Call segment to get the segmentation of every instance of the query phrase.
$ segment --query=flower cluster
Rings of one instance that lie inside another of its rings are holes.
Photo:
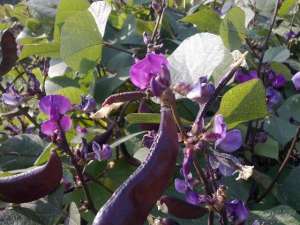
[[[49,116],[49,119],[41,124],[41,129],[42,133],[48,136],[52,136],[56,134],[60,133],[60,131],[67,131],[71,128],[72,124],[72,120],[69,116],[65,115],[67,112],[71,110],[72,106],[70,102],[66,97],[58,95],[49,95],[42,98],[39,103],[39,106],[41,110],[42,111]]]
[[[168,69],[168,62],[164,55],[160,54],[150,53],[145,56],[145,58],[138,61],[131,67],[130,72],[130,78],[133,84],[143,90],[150,88],[154,96],[160,96],[162,92],[170,86],[170,73]]]

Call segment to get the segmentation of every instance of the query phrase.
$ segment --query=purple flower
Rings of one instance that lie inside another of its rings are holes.
[[[91,96],[87,95],[89,96],[81,96],[81,102],[79,106],[80,110],[82,110],[84,112],[89,113],[95,111],[97,103],[96,105],[96,103],[95,99]]]
[[[284,35],[285,38],[288,42],[290,39],[297,38],[298,38],[300,34],[300,32],[297,32],[297,33],[293,31],[288,31],[290,32],[286,32]]]
[[[151,79],[157,76],[162,71],[162,67],[168,65],[168,62],[164,55],[162,54],[148,53],[144,59],[140,60],[131,67],[130,72],[130,78],[133,84],[143,90],[149,87]]]
[[[185,198],[188,203],[195,205],[199,205],[207,203],[208,201],[207,197],[204,195],[199,194],[191,190],[188,190],[185,194]]]
[[[24,99],[19,93],[16,89],[14,85],[12,84],[7,84],[7,89],[6,87],[5,91],[2,96],[2,101],[6,104],[12,106],[16,106],[20,105],[23,101]]]
[[[291,78],[293,79],[291,79],[294,86],[297,91],[300,91],[300,72],[298,72]]]
[[[214,93],[215,92],[215,88],[213,84],[210,81],[209,83],[206,77],[201,77],[197,83],[193,85],[191,90],[187,93],[187,98],[188,98],[202,104],[206,103],[211,97]]]
[[[165,90],[169,87],[171,78],[170,75],[170,73],[166,65],[162,65],[161,72],[156,76],[151,78],[150,83],[151,90],[154,96],[160,96],[163,92]]]
[[[246,221],[249,215],[249,212],[245,205],[243,201],[239,200],[233,200],[225,203],[225,208],[227,217],[230,222],[232,222],[236,225],[238,225]]]
[[[269,109],[275,107],[273,106],[277,106],[282,100],[283,99],[281,93],[273,88],[272,87],[268,87],[267,89],[266,87],[266,94],[267,104],[269,108]]]
[[[110,146],[106,144],[103,144],[101,147],[97,142],[93,141],[92,146],[93,151],[95,154],[95,159],[99,161],[106,160],[107,160],[112,157],[112,150]]]
[[[185,180],[180,179],[176,178],[174,183],[176,191],[180,193],[186,193],[187,189],[188,191],[188,186],[185,181]]]
[[[39,106],[41,110],[42,111],[49,116],[49,120],[46,121],[41,124],[41,130],[45,135],[52,136],[56,133],[60,131],[62,129],[63,131],[67,131],[71,128],[72,124],[72,121],[70,117],[65,115],[64,114],[68,112],[72,107],[71,103],[70,102],[66,97],[58,95],[50,95],[42,98],[39,103]]]
[[[32,95],[38,94],[41,93],[40,84],[40,83],[37,79],[33,74],[29,74],[28,87],[28,93]]]
[[[219,114],[214,116],[214,124],[213,133],[218,134],[217,139],[215,143],[215,146],[221,149],[226,152],[230,153],[235,151],[241,147],[242,143],[242,137],[241,133],[238,129],[234,129],[229,131],[227,131],[227,126],[222,115]]]
[[[276,75],[272,80],[272,86],[275,88],[280,88],[284,87],[284,86],[286,83],[287,82],[284,76],[280,74],[278,75]]]
[[[250,80],[258,78],[257,73],[257,71],[253,70],[247,73],[240,69],[236,71],[235,76],[234,78],[235,82],[239,83],[243,83]]]

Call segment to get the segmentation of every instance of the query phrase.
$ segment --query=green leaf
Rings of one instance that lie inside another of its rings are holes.
[[[18,225],[16,224],[25,225],[40,225],[40,223],[35,222],[26,216],[23,215],[19,213],[14,210],[9,209],[5,209],[0,212],[0,224],[3,225],[7,224],[12,225]]]
[[[181,19],[182,22],[185,22],[195,24],[200,32],[206,32],[218,34],[221,21],[219,14],[212,9],[213,8],[206,7],[202,7],[195,13],[187,16]]]
[[[63,212],[63,207],[62,203],[64,193],[64,189],[62,185],[46,197],[39,199],[39,200],[28,203],[24,203],[19,206],[21,207],[16,207],[15,210],[20,213],[27,216],[32,219],[37,217],[42,223],[44,225],[50,225],[57,224]]]
[[[81,223],[80,213],[76,205],[76,203],[72,202],[71,203],[69,207],[69,215],[66,220],[65,225],[80,225]]]
[[[55,94],[62,95],[66,97],[70,100],[72,104],[79,104],[81,101],[81,95],[85,94],[84,93],[80,88],[72,87],[67,87],[58,90],[54,92]]]
[[[142,36],[143,32],[151,33],[153,30],[155,26],[155,22],[153,21],[147,21],[140,19],[136,19],[136,31],[140,34],[141,34]]]
[[[38,166],[42,165],[47,162],[50,156],[51,150],[54,145],[51,143],[49,144],[45,147],[43,151],[39,156],[34,163],[34,166]]]
[[[265,52],[263,60],[264,63],[271,62],[284,62],[288,59],[290,55],[290,51],[285,47],[273,47],[271,48],[270,48]]]
[[[119,87],[128,79],[128,74],[117,74],[119,75],[107,76],[103,77],[97,80],[93,89],[94,91],[94,98],[95,98],[97,102],[101,102],[110,95]],[[128,69],[127,72],[129,69],[128,67]]]
[[[55,58],[59,57],[59,53],[60,43],[58,42],[47,42],[49,43],[30,44],[23,45],[23,46],[19,60],[21,60],[34,55],[46,57],[51,57]]]
[[[278,111],[277,111],[281,118],[286,120],[289,121],[291,117],[292,118],[298,121],[300,121],[300,94],[296,94],[288,98],[278,109]]]
[[[297,126],[293,125],[287,120],[285,120],[279,117],[273,116],[266,120],[265,119],[264,127],[265,131],[275,140],[277,141],[283,146],[287,143],[293,138],[296,133],[297,129]]]
[[[94,68],[96,64],[100,62],[101,57],[102,53],[102,38],[95,21],[93,17],[88,10],[79,12],[72,16],[67,19],[64,24],[62,28],[61,39],[61,46],[60,51],[61,57],[67,65],[68,65],[73,69],[82,73],[86,73],[90,70]]]
[[[113,148],[114,148],[127,141],[130,140],[130,139],[142,134],[146,133],[148,131],[143,131],[135,133],[134,133],[121,138],[116,141],[110,145],[112,149]]]
[[[158,113],[132,113],[130,114],[129,114],[125,117],[128,122],[132,124],[139,124],[143,123],[158,124],[160,123],[160,114]]]
[[[80,11],[87,10],[90,5],[88,1],[86,0],[72,0],[72,4],[71,5],[69,0],[61,0],[58,6],[55,20],[54,33],[54,40],[60,40],[61,30],[61,28],[66,19],[71,16]]]
[[[125,117],[128,122],[132,124],[154,124],[159,124],[160,122],[160,114],[158,113],[133,113],[129,114]],[[193,124],[191,122],[186,120],[182,118],[181,119],[184,125],[189,125]]]
[[[291,79],[293,75],[290,70],[285,64],[276,62],[272,62],[274,63],[271,63],[271,68],[278,74],[282,74],[287,80],[291,80]]]
[[[275,159],[277,160],[279,155],[279,146],[278,142],[273,139],[269,137],[265,143],[259,143],[255,145],[254,151],[256,155],[262,156]]]
[[[44,143],[41,138],[37,135],[29,134],[23,134],[17,135],[12,137],[1,143],[0,148],[0,170],[11,170],[25,168],[31,166],[42,151],[44,147]]]
[[[280,190],[281,190],[283,195],[286,199],[288,204],[296,210],[299,211],[300,209],[300,194],[299,190],[300,182],[300,166],[299,166],[295,168],[294,168],[284,180],[282,184],[280,184]]]
[[[239,49],[244,41],[245,37],[246,37],[245,20],[245,14],[243,10],[238,7],[234,7],[227,13],[225,17],[220,26],[220,30],[219,31],[220,35],[222,38],[225,46],[230,49],[232,50]]]
[[[298,213],[294,210],[288,206],[284,205],[280,205],[273,208],[267,210],[261,211],[251,211],[250,219],[249,220],[249,224],[251,224],[255,221],[253,220],[257,220],[262,224],[283,225],[299,225],[300,223],[300,217]]]
[[[263,85],[261,81],[257,79],[254,79],[247,82],[238,85],[232,88],[224,94],[221,103],[219,111],[224,117],[226,122],[230,128],[234,127],[240,123],[249,121],[265,117],[268,113],[265,98],[265,91]]]
[[[293,10],[293,7],[295,7],[297,3],[297,0],[286,0],[284,1],[283,1],[279,9],[278,14],[281,17],[283,17],[287,15],[292,8]]]

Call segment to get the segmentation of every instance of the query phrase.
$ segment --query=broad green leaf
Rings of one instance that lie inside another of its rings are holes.
[[[93,93],[94,91],[94,98],[95,98],[97,102],[101,102],[110,95],[125,82],[128,78],[128,72],[126,75],[125,73],[120,75],[116,75],[106,76],[101,78],[97,80],[94,86]],[[126,70],[129,71],[129,69],[127,66]]]
[[[63,201],[64,189],[62,185],[55,190],[55,191],[51,193],[47,196],[38,200],[32,202],[26,203],[21,204],[20,207],[15,208],[16,211],[25,215],[32,219],[37,217],[42,223],[44,225],[50,225],[57,224],[63,213],[63,204],[62,206]]]
[[[236,8],[233,8],[227,13],[220,26],[220,30],[219,31],[220,35],[222,38],[225,46],[231,50],[235,50],[240,48],[246,36],[245,21],[245,14],[243,10],[238,7],[234,7]]]
[[[193,83],[197,82],[200,76],[206,76],[210,77],[214,72],[217,68],[224,64],[224,62],[228,63],[227,59],[231,59],[232,57],[229,51],[224,46],[222,40],[219,36],[213,34],[207,33],[200,33],[192,36],[184,40],[177,48],[168,58],[170,65],[170,70],[172,78],[172,83],[175,84],[181,82]]]
[[[264,63],[271,62],[284,62],[288,59],[290,55],[290,51],[285,47],[271,47],[265,52],[263,60]]]
[[[250,219],[249,220],[249,224],[253,224],[254,220],[258,220],[260,224],[281,225],[299,225],[300,223],[300,217],[298,213],[294,210],[288,206],[284,205],[280,205],[273,208],[267,210],[261,211],[251,211]]]
[[[220,106],[219,113],[223,115],[227,124],[230,128],[234,127],[240,123],[249,121],[265,117],[268,114],[266,105],[265,96],[265,91],[263,85],[261,81],[257,79],[254,79],[247,82],[238,85],[232,88],[224,94]]]
[[[79,12],[72,16],[67,19],[64,24],[62,28],[61,39],[61,46],[60,51],[61,57],[67,65],[76,71],[83,73],[85,73],[94,68],[96,64],[100,62],[101,57],[102,53],[102,38],[95,21],[93,17],[88,10]]]
[[[66,220],[65,225],[80,225],[81,223],[80,213],[76,204],[77,203],[71,202],[71,203],[69,207],[69,215]]]
[[[50,42],[46,43],[32,44],[27,44],[23,46],[19,60],[21,60],[34,55],[46,57],[52,57],[56,58],[59,57],[59,52],[60,44],[57,42]]]
[[[53,146],[53,144],[51,143],[49,144],[45,147],[43,151],[39,156],[34,163],[34,166],[38,166],[42,165],[47,162],[50,156],[51,150]]]
[[[288,121],[292,118],[298,121],[300,121],[300,94],[296,94],[288,98],[278,109],[278,113],[280,116],[280,118],[284,119],[287,121]]]
[[[34,162],[39,155],[42,151],[44,147],[44,143],[40,137],[36,135],[30,134],[20,134],[22,135],[17,135],[10,138],[0,144],[0,170],[11,170],[25,168],[33,165]]]
[[[258,143],[255,145],[254,152],[257,155],[266,157],[276,159],[277,161],[279,154],[279,146],[278,142],[273,139],[269,137],[265,143]]]
[[[112,9],[110,5],[110,4],[105,1],[96,1],[98,2],[93,2],[89,8],[88,9],[94,18],[97,25],[99,31],[102,37],[104,37],[105,30],[108,18]]]
[[[0,224],[3,225],[7,224],[8,225],[40,225],[40,223],[38,223],[32,220],[26,216],[23,215],[19,213],[14,210],[8,209],[9,208],[0,211]]]
[[[48,19],[54,18],[56,13],[56,9],[58,2],[57,0],[29,0],[27,4],[32,15],[35,17],[43,20]]]
[[[142,36],[143,32],[151,33],[153,30],[155,26],[155,22],[153,21],[147,21],[140,19],[136,19],[136,31],[140,34],[141,34]]]
[[[125,117],[128,122],[132,124],[142,124],[140,123],[147,124],[159,124],[160,122],[160,114],[158,113],[133,113],[129,114]],[[181,119],[184,125],[191,125],[191,122],[186,120],[182,118]]]
[[[58,90],[54,92],[55,94],[62,95],[66,97],[70,100],[72,104],[79,104],[81,101],[81,95],[85,94],[84,93],[80,88],[72,87],[67,87]]]
[[[49,67],[48,74],[49,78],[51,78],[64,75],[68,68],[68,66],[60,59],[51,59],[49,63]]]
[[[283,1],[279,9],[278,14],[281,17],[283,17],[287,15],[292,8],[293,10],[293,7],[295,7],[297,3],[297,0],[286,0],[284,1]]]
[[[56,77],[49,79],[47,79],[46,82],[45,87],[47,95],[48,94],[53,93],[59,90],[60,89],[68,87],[73,87],[80,88],[80,86],[78,80],[75,80],[70,78],[66,76],[58,76],[60,77]]]
[[[200,32],[206,32],[215,33],[215,34],[219,33],[219,29],[221,21],[219,14],[212,9],[213,8],[206,7],[202,7],[195,13],[187,16],[181,19],[181,21],[189,23],[195,24]]]
[[[261,185],[264,189],[264,190],[268,188],[272,182],[273,180],[271,177],[255,169],[253,171],[252,177],[257,183],[257,184]],[[270,192],[279,202],[284,203],[285,203],[285,199],[284,198],[280,192],[279,185],[276,183],[273,187],[271,191]]]
[[[129,114],[125,117],[128,122],[132,124],[150,123],[151,125],[152,123],[159,124],[160,122],[160,114],[158,113],[133,113]]]
[[[111,148],[114,148],[127,141],[130,140],[130,139],[142,134],[146,133],[148,131],[143,131],[135,133],[134,133],[121,138],[114,142],[115,143],[110,144]]]
[[[292,76],[293,76],[290,70],[285,64],[276,62],[272,62],[274,63],[271,63],[271,68],[278,74],[282,74],[287,80],[291,80]]]
[[[299,211],[300,209],[300,194],[299,190],[300,180],[300,168],[299,166],[295,168],[294,168],[284,180],[280,185],[280,190],[281,190],[283,195],[286,199],[288,204],[296,210]]]
[[[293,138],[296,133],[297,129],[297,126],[293,125],[287,120],[286,120],[279,117],[273,116],[265,120],[264,126],[265,132],[266,130],[271,137],[283,146],[287,143]]]
[[[63,24],[67,18],[75,14],[80,11],[87,10],[90,5],[88,1],[86,0],[72,0],[72,4],[71,5],[69,0],[60,0],[60,2],[58,6],[55,20],[54,33],[54,40],[60,41],[61,29],[63,25]]]

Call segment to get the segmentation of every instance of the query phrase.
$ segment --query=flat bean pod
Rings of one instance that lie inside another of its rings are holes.
[[[63,174],[62,163],[59,157],[55,151],[53,151],[50,156],[49,160],[45,165],[35,168],[24,173],[19,174],[11,176],[0,178],[0,199],[3,201],[13,203],[21,203],[30,202],[38,199],[47,195],[56,189],[60,182]]]
[[[162,107],[161,112],[161,123],[156,137],[150,149],[150,152],[147,158],[129,178],[120,186],[106,203],[99,211],[94,220],[93,225],[143,225],[149,213],[165,189],[168,187],[169,181],[173,174],[175,169],[178,151],[177,128],[170,108]]]

